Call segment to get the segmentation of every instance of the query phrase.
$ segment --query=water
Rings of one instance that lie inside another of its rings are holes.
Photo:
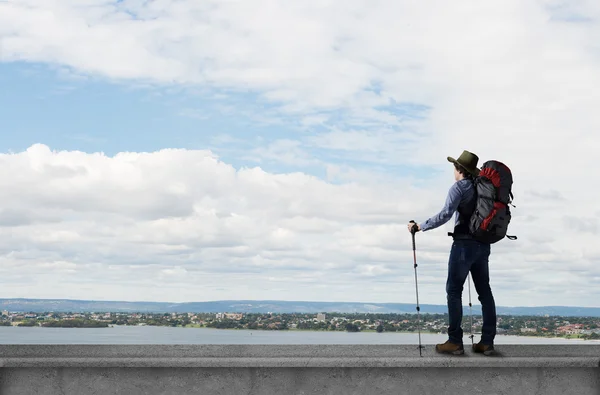
[[[334,332],[302,331],[273,331],[227,330],[208,328],[192,328],[133,326],[120,326],[107,328],[52,328],[30,327],[0,327],[0,344],[418,344],[418,333]],[[496,335],[495,344],[598,344],[600,341],[587,341],[556,338],[543,338]],[[439,334],[421,333],[422,344],[432,344],[441,343],[447,340],[447,336]],[[469,343],[468,333],[465,333],[464,342]],[[475,336],[475,341],[479,341],[479,336]]]

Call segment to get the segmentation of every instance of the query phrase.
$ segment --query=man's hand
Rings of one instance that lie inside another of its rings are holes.
[[[413,227],[415,227],[417,232],[421,230],[419,224],[415,223],[409,223],[408,225],[408,229],[409,233],[413,233],[412,232]]]

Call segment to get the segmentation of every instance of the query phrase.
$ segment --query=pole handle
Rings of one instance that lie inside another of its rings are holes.
[[[413,247],[413,251],[417,250],[416,249],[415,240],[415,234],[417,230],[417,226],[414,220],[412,220],[408,222],[413,224],[412,228],[411,226],[412,241]]]

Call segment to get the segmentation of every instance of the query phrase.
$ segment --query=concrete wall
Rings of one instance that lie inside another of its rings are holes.
[[[25,394],[125,394],[129,395],[146,394],[369,394],[381,395],[388,394],[556,394],[600,395],[600,345],[581,344],[575,345],[498,345],[499,356],[487,357],[467,351],[463,356],[436,355],[432,345],[426,345],[421,358],[417,346],[393,345],[128,345],[0,345],[0,395]]]

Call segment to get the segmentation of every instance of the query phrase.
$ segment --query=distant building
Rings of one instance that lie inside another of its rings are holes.
[[[239,313],[217,313],[216,315],[216,319],[225,319],[225,318],[229,319],[240,320],[243,318],[243,314]]]
[[[568,325],[562,326],[557,328],[555,332],[563,334],[579,334],[583,329],[583,325],[581,324],[570,324]]]
[[[320,321],[325,321],[326,319],[326,314],[322,313],[318,313],[317,316],[317,320]]]

